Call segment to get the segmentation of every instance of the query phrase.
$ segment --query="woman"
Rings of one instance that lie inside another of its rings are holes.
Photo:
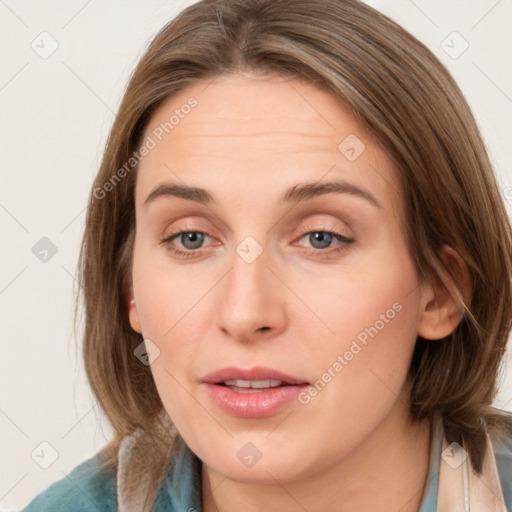
[[[189,7],[160,31],[139,63],[128,85],[90,196],[80,264],[85,310],[84,358],[90,384],[116,435],[103,450],[33,500],[25,510],[154,510],[199,511],[266,510],[351,511],[384,510],[418,511],[505,510],[512,508],[512,415],[491,406],[497,391],[497,376],[511,326],[512,231],[486,151],[469,107],[449,73],[427,48],[389,19],[357,0],[204,0]]]

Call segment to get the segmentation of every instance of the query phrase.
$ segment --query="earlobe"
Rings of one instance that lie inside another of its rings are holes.
[[[129,302],[128,306],[129,314],[129,321],[132,329],[142,335],[140,321],[135,300],[133,296],[133,292],[131,292],[129,296]]]
[[[425,339],[436,340],[441,339],[452,333],[463,318],[463,313],[456,302],[452,297],[448,290],[449,283],[437,276],[429,283],[425,283],[423,287],[422,302],[418,324],[418,335]],[[465,303],[469,303],[471,295],[471,287],[469,271],[465,262],[456,251],[445,245],[440,255],[448,272],[446,277],[458,290]]]

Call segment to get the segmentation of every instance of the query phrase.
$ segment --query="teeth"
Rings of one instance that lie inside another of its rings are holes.
[[[252,381],[244,380],[227,380],[223,382],[227,386],[232,386],[240,388],[258,388],[256,389],[271,388],[281,386],[285,382],[278,380],[267,379],[269,380],[256,380]]]

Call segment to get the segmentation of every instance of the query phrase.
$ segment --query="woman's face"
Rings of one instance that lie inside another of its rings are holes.
[[[133,290],[135,301],[130,310],[131,326],[145,337],[152,360],[150,367],[163,405],[185,441],[210,469],[240,481],[284,483],[318,474],[362,451],[375,449],[377,440],[404,430],[407,407],[406,377],[418,331],[418,322],[426,300],[400,227],[404,212],[398,182],[389,159],[357,121],[331,95],[303,82],[250,74],[234,74],[191,85],[160,105],[144,133],[145,155],[138,170],[136,190],[136,232],[133,267]]]

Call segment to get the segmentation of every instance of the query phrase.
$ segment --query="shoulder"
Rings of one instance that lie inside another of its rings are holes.
[[[508,509],[512,509],[512,412],[508,411],[504,411],[510,418],[510,430],[507,435],[503,435],[499,437],[491,437],[498,473],[506,505]]]
[[[117,510],[116,479],[115,472],[101,465],[101,459],[99,453],[78,465],[67,475],[54,483],[36,496],[32,500],[21,512],[53,512],[57,510],[61,512],[108,512]]]

